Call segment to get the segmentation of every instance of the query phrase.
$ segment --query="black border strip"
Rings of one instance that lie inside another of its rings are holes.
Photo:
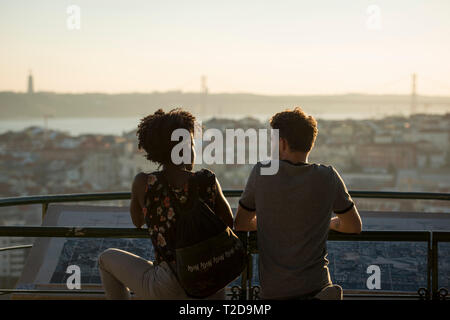
[[[355,205],[353,201],[352,204],[347,208],[343,210],[334,211],[335,214],[344,214],[351,210],[354,206]]]
[[[252,209],[248,207],[247,206],[242,204],[241,200],[239,200],[239,205],[244,209],[248,211],[252,212],[256,211],[256,209]]]

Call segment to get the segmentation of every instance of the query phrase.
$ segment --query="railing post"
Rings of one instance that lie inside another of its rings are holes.
[[[248,253],[247,257],[248,261],[247,275],[248,283],[248,300],[254,300],[253,290],[252,286],[253,270],[253,257],[251,253]]]
[[[433,251],[432,247],[433,233],[430,231],[428,235],[427,244],[427,288],[426,299],[428,300],[432,299],[433,294],[431,293],[433,292],[432,285],[432,279],[433,275],[432,271],[433,267]]]
[[[239,300],[246,300],[247,298],[248,274],[248,262],[245,267],[241,274],[241,286],[239,296]],[[242,242],[245,249],[247,256],[248,254],[248,249],[249,251],[248,244],[248,232],[239,231],[241,232],[237,232],[237,234],[239,238]]]
[[[46,202],[44,203],[42,203],[42,224],[44,221],[44,219],[47,212],[48,207],[48,203]]]
[[[438,243],[437,238],[433,236],[433,232],[432,235],[431,243],[432,249],[431,247],[432,263],[432,284],[431,297],[434,301],[435,300],[439,299],[438,278],[439,277],[438,270]]]
[[[245,300],[248,300],[249,298],[249,290],[248,286],[250,270],[251,266],[249,262],[249,257],[251,257],[250,250],[251,250],[250,245],[249,237],[250,233],[249,232],[245,232],[245,238],[247,254],[247,266],[245,272],[245,282],[243,288],[243,296]]]
[[[248,238],[249,255],[248,260],[249,258],[249,264],[248,262],[249,267],[248,280],[249,300],[254,300],[259,299],[259,286],[253,286],[253,253],[257,253],[257,233],[255,232],[250,232]]]

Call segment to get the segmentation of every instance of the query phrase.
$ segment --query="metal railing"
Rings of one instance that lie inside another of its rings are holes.
[[[447,289],[438,287],[438,243],[443,242],[450,242],[450,232],[412,231],[364,231],[357,235],[329,232],[328,241],[378,241],[423,242],[427,243],[427,288],[419,288],[417,294],[408,296],[424,299],[443,299],[447,294]],[[132,228],[106,228],[84,227],[58,227],[0,226],[0,237],[59,237],[82,238],[148,238],[147,230]],[[116,192],[114,193],[75,194],[35,196],[8,198],[0,199],[0,207],[36,204],[42,204],[42,217],[44,218],[50,203],[120,200],[128,200],[132,197],[130,192]],[[248,264],[241,277],[241,287],[232,287],[232,298],[249,299],[258,298],[259,286],[252,286],[253,259],[252,255],[258,253],[256,237],[256,232],[237,232],[248,252]],[[396,192],[350,191],[350,195],[355,198],[398,199],[423,200],[450,200],[450,193]],[[19,293],[84,293],[88,294],[103,292],[96,290],[92,291],[86,290],[74,292],[70,290],[38,290],[0,289],[0,294]],[[239,197],[243,190],[223,190],[226,197]],[[18,246],[22,249],[31,245]],[[388,298],[394,296],[387,293]],[[11,247],[9,249],[20,249]]]

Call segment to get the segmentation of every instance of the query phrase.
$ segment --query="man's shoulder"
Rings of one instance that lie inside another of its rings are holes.
[[[278,165],[283,164],[284,164],[288,161],[281,161],[277,159],[268,159],[270,160],[266,160],[260,161],[258,162],[254,165],[253,170],[259,170],[262,168],[274,167],[274,162],[277,162]],[[304,163],[307,167],[321,172],[330,173],[336,170],[334,168],[332,165],[326,165],[318,163]]]
[[[335,171],[335,169],[332,165],[328,165],[317,163],[316,163],[311,164],[318,170],[322,172],[330,174],[331,173],[334,171]]]
[[[264,160],[257,162],[253,167],[251,171],[251,175],[258,176],[263,175],[267,175],[265,172],[265,170],[271,170],[268,168],[272,168],[274,166],[273,162],[279,160]],[[268,175],[272,175],[275,173],[271,173]]]
[[[318,176],[322,176],[326,178],[334,178],[338,171],[331,165],[327,165],[319,163],[306,163],[306,167],[311,171],[318,175]],[[260,161],[256,163],[252,169],[252,171],[259,175],[261,174],[261,168],[270,168],[275,166],[278,167],[284,164],[284,161],[269,159],[271,160]],[[274,164],[274,160],[278,162],[277,164]]]
[[[318,163],[319,164],[314,164],[314,168],[317,175],[327,181],[335,181],[335,177],[337,172],[335,168],[331,165],[327,165]]]

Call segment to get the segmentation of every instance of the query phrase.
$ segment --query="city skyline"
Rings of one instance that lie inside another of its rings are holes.
[[[419,95],[450,96],[450,81],[447,76],[450,72],[450,43],[443,41],[450,33],[450,23],[446,16],[450,9],[450,3],[443,1],[356,1],[311,3],[294,1],[263,3],[234,1],[223,4],[201,1],[173,4],[134,0],[130,2],[110,1],[107,6],[83,0],[74,2],[51,0],[37,3],[20,0],[3,2],[0,6],[0,37],[4,46],[9,49],[0,51],[0,91],[23,91],[25,76],[30,68],[37,80],[34,91],[47,91],[71,93],[94,92],[116,93],[166,91],[177,90],[196,92],[201,90],[201,76],[207,75],[209,92],[247,92],[270,95],[325,95],[355,93],[380,94],[409,94],[411,90],[410,78],[413,73],[418,74],[417,91]],[[74,11],[67,11],[72,4],[80,9],[80,29],[69,29],[67,24]]]
[[[203,75],[199,78],[201,83],[200,90],[185,91],[181,88],[170,89],[163,91],[156,91],[158,90],[140,92],[136,91],[130,92],[113,92],[109,94],[145,94],[157,92],[165,93],[176,92],[192,93],[215,94],[253,94],[263,96],[315,96],[332,96],[351,95],[384,96],[394,95],[402,96],[407,95],[411,96],[450,97],[450,93],[446,95],[432,94],[429,95],[425,94],[421,94],[417,92],[417,74],[415,73],[410,75],[411,77],[411,85],[410,92],[394,93],[373,93],[351,92],[345,92],[333,94],[269,94],[250,92],[210,92],[206,82],[207,76]],[[87,94],[91,93],[108,94],[108,93],[96,91],[78,92],[61,92],[50,90],[34,90],[34,78],[32,70],[29,70],[26,79],[26,86],[25,90],[0,90],[0,92],[29,93],[27,94],[39,93],[72,94]]]

